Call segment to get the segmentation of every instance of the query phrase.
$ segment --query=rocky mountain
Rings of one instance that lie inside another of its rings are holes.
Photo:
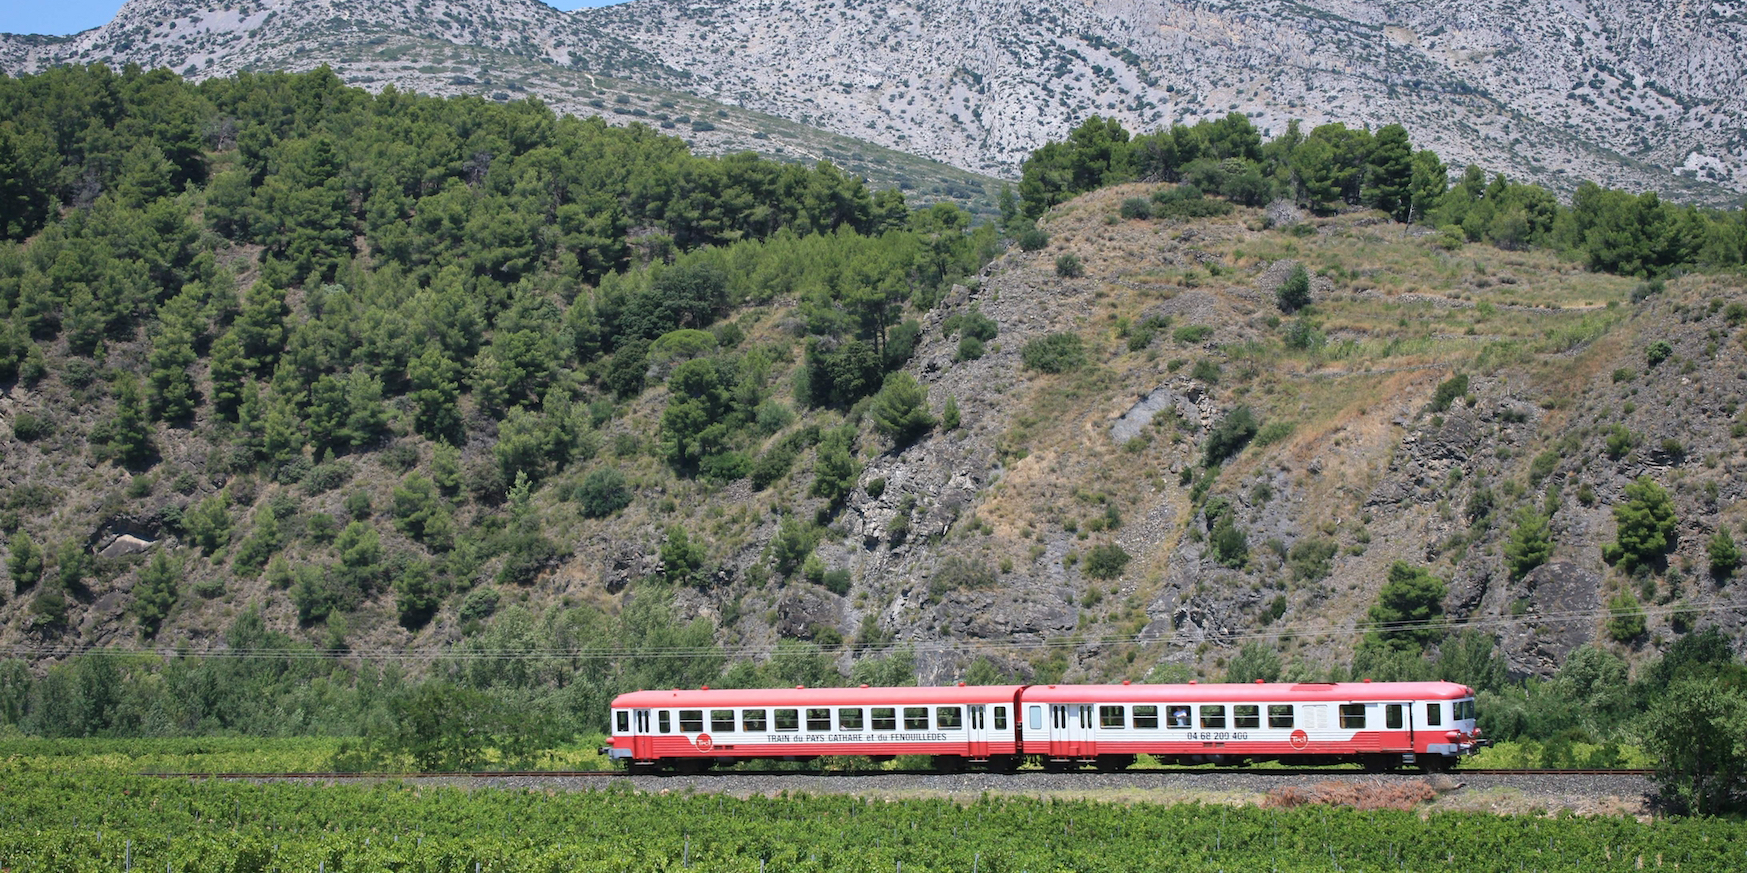
[[[303,71],[327,64],[349,84],[440,95],[473,94],[500,101],[536,95],[561,113],[598,115],[615,124],[639,122],[685,138],[702,154],[754,151],[768,157],[809,163],[827,159],[880,185],[901,187],[924,199],[950,199],[986,211],[993,202],[993,181],[985,176],[759,112],[672,90],[689,75],[664,65],[647,50],[537,0],[494,0],[478,3],[443,0],[392,0],[382,3],[353,0],[259,0],[232,4],[199,0],[130,0],[109,24],[68,37],[0,35],[0,71],[15,74],[68,63],[165,67],[197,80],[244,71]]]
[[[576,15],[652,53],[662,64],[686,72],[688,90],[990,173],[1009,175],[1028,152],[1093,114],[1118,118],[1132,131],[1242,111],[1277,136],[1291,119],[1376,126],[1401,121],[1419,143],[1445,156],[1566,189],[1580,179],[1700,197],[1747,191],[1747,134],[1740,81],[1747,66],[1747,16],[1735,5],[1644,0],[1532,0],[1526,3],[1228,0],[1044,2],[1008,0],[864,2],[824,0],[642,0]]]
[[[706,152],[745,149],[792,159],[830,158],[872,179],[965,199],[984,182],[924,164],[902,166],[904,152],[976,172],[1011,177],[1026,154],[1093,114],[1116,117],[1134,132],[1242,111],[1277,136],[1291,119],[1376,126],[1397,122],[1456,166],[1469,162],[1566,191],[1581,179],[1716,203],[1747,192],[1747,105],[1738,84],[1747,65],[1747,14],[1728,4],[1638,0],[1508,3],[1235,0],[1152,2],[756,0],[647,0],[564,14],[536,0],[358,2],[133,0],[106,26],[67,38],[0,36],[0,70],[21,71],[69,61],[166,66],[194,77],[329,64],[354,85],[498,97],[536,94],[563,111],[672,125]]]

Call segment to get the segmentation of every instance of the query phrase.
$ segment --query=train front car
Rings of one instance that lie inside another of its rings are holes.
[[[1006,770],[1017,762],[1017,699],[1023,686],[862,688],[720,689],[641,691],[620,695],[611,705],[611,739],[605,753],[632,772],[685,771],[755,759],[805,761],[824,756],[863,756],[882,761],[900,755],[931,755],[938,769],[952,769],[970,763]]]
[[[1411,764],[1427,770],[1443,770],[1481,746],[1471,688],[1449,682],[1360,683],[1031,686],[1021,696],[1023,751],[1055,769],[1092,765],[1104,769],[1121,769],[1145,753],[1167,764],[1244,764],[1254,761],[1279,761],[1292,764],[1360,763],[1377,771]]]

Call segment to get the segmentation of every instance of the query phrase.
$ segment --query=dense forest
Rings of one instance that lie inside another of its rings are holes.
[[[558,116],[536,101],[499,103],[347,89],[327,70],[187,82],[169,73],[89,67],[0,80],[0,374],[10,428],[0,509],[9,584],[0,594],[25,645],[0,664],[0,724],[47,735],[320,734],[388,736],[423,713],[469,710],[507,747],[528,748],[598,726],[605,698],[626,687],[841,683],[837,647],[854,645],[852,682],[913,683],[910,655],[870,624],[852,641],[828,627],[759,653],[734,649],[711,620],[675,621],[674,593],[773,580],[846,593],[851,579],[814,555],[871,453],[958,425],[953,397],[932,398],[906,370],[927,311],[1011,245],[1042,248],[1036,217],[1079,193],[1131,179],[1180,183],[1122,204],[1124,217],[1221,215],[1237,206],[1376,209],[1450,241],[1558,249],[1597,271],[1648,277],[1747,264],[1744,216],[1584,185],[1570,199],[1469,168],[1451,184],[1444,164],[1393,125],[1373,132],[1330,125],[1264,142],[1243,115],[1135,137],[1097,117],[1034,154],[998,225],[978,225],[950,203],[916,207],[823,163],[810,168],[739,155],[705,159],[647,128]],[[1589,649],[1550,683],[1514,683],[1483,636],[1454,637],[1431,659],[1422,639],[1376,633],[1352,670],[1372,675],[1445,675],[1483,688],[1494,734],[1544,738],[1601,737],[1643,709],[1670,675],[1697,672],[1736,688],[1742,670],[1719,636],[1691,636],[1631,685],[1619,657]],[[621,603],[567,596],[548,610],[525,607],[529,586],[558,569],[593,520],[647,512],[657,556]],[[747,542],[748,517],[726,517],[707,531],[672,521],[675,483],[785,494],[774,539]],[[351,650],[372,604],[413,635],[443,616],[442,654]],[[121,579],[132,626],[87,655],[78,617]],[[170,654],[147,654],[168,621],[212,601],[228,607]],[[948,319],[962,357],[977,357],[1000,329],[973,309]],[[1380,623],[1410,619],[1431,583],[1404,570],[1401,602],[1380,604]],[[1231,661],[1237,679],[1278,677],[1279,661],[1257,644]],[[99,535],[123,531],[180,546],[96,556]],[[1038,347],[1035,368],[1046,371],[1078,348]],[[736,580],[724,556],[750,549],[760,558]],[[1003,678],[979,659],[967,681]],[[1209,467],[1225,457],[1210,438]],[[296,618],[275,626],[274,605]]]

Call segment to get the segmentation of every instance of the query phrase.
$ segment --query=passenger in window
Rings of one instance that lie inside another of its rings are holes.
[[[1191,719],[1190,708],[1187,706],[1173,706],[1170,710],[1170,727],[1175,728],[1187,728],[1191,726]]]

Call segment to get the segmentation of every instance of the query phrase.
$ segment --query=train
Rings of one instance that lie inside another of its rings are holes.
[[[1258,683],[1229,683],[892,687],[643,690],[620,695],[611,702],[610,742],[601,752],[630,773],[692,772],[745,761],[809,761],[828,756],[856,756],[884,762],[899,756],[926,756],[939,772],[975,767],[1009,772],[1030,761],[1048,770],[1122,770],[1145,754],[1166,765],[1242,765],[1270,760],[1290,765],[1359,764],[1374,772],[1413,767],[1423,771],[1446,771],[1487,744],[1476,723],[1475,696],[1471,687],[1451,682]]]

